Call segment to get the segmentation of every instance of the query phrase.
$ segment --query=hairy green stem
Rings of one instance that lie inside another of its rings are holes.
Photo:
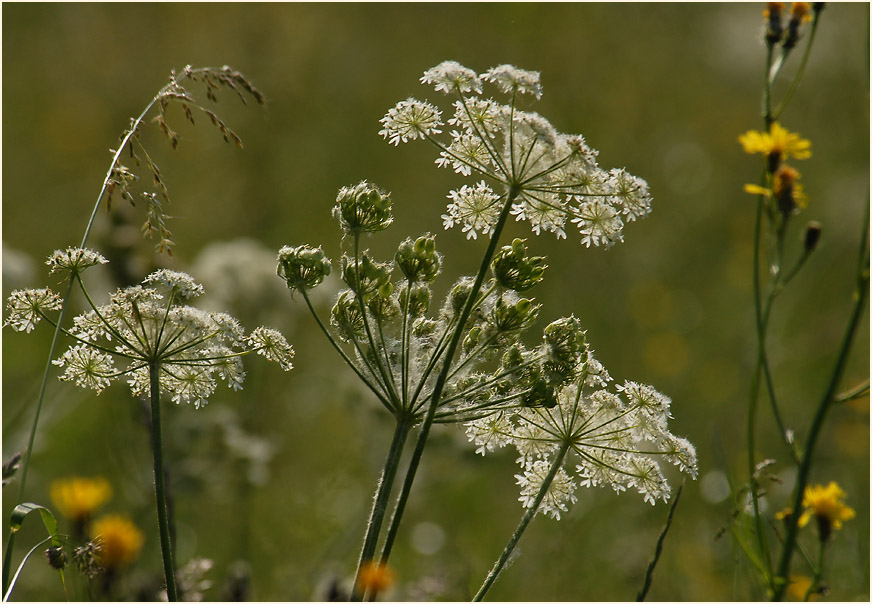
[[[426,414],[406,474],[402,488],[396,503],[381,556],[381,562],[386,565],[392,548],[427,440],[429,432],[434,420],[455,352],[460,342],[465,325],[472,311],[498,245],[501,234],[510,212],[513,202],[521,191],[516,187],[512,187],[507,194],[505,202],[496,224],[471,291],[462,311],[445,353],[442,367],[437,377]]]
[[[352,588],[352,599],[358,598],[363,599],[365,593],[357,593],[359,579],[363,567],[374,558],[375,551],[391,492],[407,437],[412,425],[410,420],[403,418],[398,418],[391,444],[379,482],[368,522],[363,545],[355,576],[354,586]]]
[[[548,491],[554,478],[561,466],[569,448],[569,442],[564,442],[558,451],[532,505],[530,505],[522,517],[517,527],[480,588],[472,600],[478,602],[482,600],[498,577],[527,527],[538,511],[541,503]]]
[[[163,455],[160,413],[160,362],[149,362],[151,411],[152,417],[152,444],[154,464],[155,489],[160,540],[168,601],[178,601],[175,579],[175,573],[168,515],[167,500],[163,462]]]

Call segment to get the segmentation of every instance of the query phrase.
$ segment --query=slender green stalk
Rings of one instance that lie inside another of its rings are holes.
[[[478,602],[482,600],[498,577],[500,573],[527,527],[536,514],[542,501],[547,493],[555,476],[562,465],[565,456],[569,448],[569,443],[565,442],[558,451],[533,503],[527,509],[514,532],[480,588],[472,600]]]
[[[152,443],[154,463],[155,490],[160,538],[168,601],[178,601],[175,579],[175,572],[168,516],[166,491],[164,475],[160,412],[160,389],[159,385],[160,363],[156,361],[149,364],[151,409],[152,415]]]
[[[437,377],[429,405],[406,474],[403,484],[394,509],[381,557],[381,563],[386,564],[389,558],[411,489],[442,394],[454,355],[462,337],[464,327],[472,311],[498,245],[501,233],[505,225],[513,203],[520,192],[518,188],[512,187],[507,194],[506,200],[492,234],[473,286],[459,318],[453,334],[445,353],[442,368]]]
[[[659,536],[656,544],[654,556],[647,568],[642,588],[637,595],[636,601],[643,601],[647,595],[651,585],[654,570],[662,552],[663,543],[671,525],[674,514],[684,486],[682,482],[677,491],[675,497],[671,505],[665,525]]]
[[[767,583],[771,582],[771,560],[767,542],[763,529],[763,524],[759,508],[757,483],[756,478],[756,444],[755,440],[757,408],[763,361],[765,357],[765,331],[762,320],[760,289],[760,251],[761,231],[764,200],[761,195],[758,203],[755,221],[753,257],[753,289],[758,349],[757,362],[753,376],[749,400],[748,420],[746,429],[748,470],[749,474],[749,494],[751,501],[756,536]]]
[[[815,447],[828,411],[835,401],[838,389],[845,370],[852,345],[864,311],[869,288],[869,260],[868,251],[869,219],[869,207],[867,202],[862,235],[856,287],[854,293],[854,303],[827,389],[821,399],[812,422],[796,479],[793,508],[796,512],[788,517],[787,533],[773,586],[773,600],[779,601],[783,598],[789,577],[790,564],[798,533],[799,511],[802,505],[805,489],[808,483]]]
[[[361,571],[365,565],[373,559],[377,543],[393,484],[407,437],[412,425],[410,420],[402,418],[398,420],[376,493],[368,522],[361,554],[355,576],[354,585],[352,589],[352,599],[357,595],[361,600],[365,594],[356,592]]]

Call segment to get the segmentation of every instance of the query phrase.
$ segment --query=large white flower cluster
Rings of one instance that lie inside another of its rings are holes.
[[[523,70],[507,64],[495,67],[480,75],[454,61],[446,61],[427,71],[420,81],[434,86],[436,91],[455,96],[450,117],[445,123],[440,109],[434,104],[412,98],[401,101],[383,117],[381,135],[394,145],[420,138],[428,140],[439,148],[438,166],[451,168],[459,174],[485,178],[474,186],[451,191],[447,213],[442,217],[445,228],[460,225],[469,238],[491,233],[505,204],[511,201],[511,213],[518,220],[526,220],[535,234],[548,230],[560,238],[566,237],[567,224],[575,225],[580,234],[582,244],[607,247],[623,240],[624,223],[646,216],[652,209],[647,182],[620,169],[604,170],[597,165],[597,152],[589,147],[582,136],[561,134],[540,114],[521,110],[515,105],[520,97],[526,95],[538,100],[542,93],[539,73]],[[485,81],[510,98],[505,104],[483,96]],[[449,128],[447,139],[440,137],[446,124]]]
[[[585,346],[580,353],[582,361],[576,378],[558,389],[554,405],[541,405],[510,410],[466,423],[468,437],[482,454],[510,444],[518,450],[521,473],[516,478],[521,490],[519,499],[524,507],[531,508],[546,480],[552,480],[537,510],[558,519],[576,499],[575,492],[578,486],[590,487],[608,485],[617,492],[635,488],[652,505],[657,499],[668,500],[671,491],[659,461],[671,463],[695,478],[697,471],[696,452],[691,442],[669,433],[668,426],[670,399],[650,386],[628,381],[610,390],[611,377]]]
[[[73,319],[73,327],[66,332],[73,340],[72,345],[53,363],[64,370],[61,379],[100,392],[118,378],[126,378],[134,396],[147,396],[151,393],[150,367],[158,367],[160,392],[171,397],[175,403],[187,402],[199,407],[205,404],[221,379],[234,389],[241,389],[245,375],[240,357],[255,352],[289,370],[294,352],[281,333],[260,326],[247,337],[238,321],[226,313],[209,312],[184,304],[186,300],[201,294],[204,288],[185,273],[161,268],[145,278],[142,284],[117,290],[106,305],[95,306]],[[61,299],[49,289],[13,291],[9,298],[7,324],[17,331],[31,331],[39,320],[44,318],[54,323],[50,314],[60,309]],[[67,271],[78,274],[86,268],[107,262],[98,254],[90,250],[70,248],[53,254],[47,262],[52,272]]]

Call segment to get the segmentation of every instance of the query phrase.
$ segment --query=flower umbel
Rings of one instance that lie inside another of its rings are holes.
[[[161,393],[170,395],[175,402],[191,402],[197,407],[204,405],[216,388],[216,377],[235,389],[240,389],[245,375],[240,357],[255,352],[279,363],[284,370],[290,370],[293,351],[279,332],[261,327],[246,338],[237,320],[224,313],[204,311],[181,303],[185,300],[200,295],[204,288],[183,272],[161,269],[146,277],[141,285],[120,289],[111,295],[108,305],[96,306],[74,318],[74,326],[67,333],[75,342],[53,363],[65,370],[60,379],[100,392],[120,377],[126,378],[135,397],[149,395],[151,367],[159,371]],[[7,306],[10,311],[6,324],[19,331],[30,331],[41,318],[60,308],[60,300],[50,289],[12,291]],[[53,254],[48,264],[54,268],[81,271],[83,267],[97,263],[102,256],[95,252],[73,249]],[[80,282],[89,304],[91,299]]]
[[[565,226],[568,221],[579,226],[585,245],[609,245],[620,241],[623,224],[650,213],[650,196],[646,182],[621,170],[603,171],[596,163],[597,152],[589,147],[582,136],[561,134],[540,114],[520,110],[515,106],[519,96],[528,95],[538,100],[543,93],[539,73],[507,65],[497,66],[480,75],[454,61],[447,61],[425,72],[420,81],[434,86],[435,90],[455,96],[448,140],[438,140],[442,123],[440,111],[433,105],[413,99],[401,100],[382,120],[381,135],[394,145],[418,138],[427,139],[440,149],[436,164],[466,176],[476,175],[486,179],[474,185],[451,191],[447,214],[442,216],[445,228],[460,225],[469,238],[491,234],[504,205],[511,201],[512,214],[519,220],[527,220],[536,235],[544,230],[565,238]],[[504,104],[483,96],[482,81],[491,84],[510,99]],[[591,224],[592,211],[597,223]],[[494,192],[494,186],[504,192]]]

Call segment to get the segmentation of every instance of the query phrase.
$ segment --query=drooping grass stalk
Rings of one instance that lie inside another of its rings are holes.
[[[528,508],[522,517],[517,527],[508,541],[504,549],[473,599],[476,602],[482,601],[508,560],[527,527],[537,513],[540,505],[547,493],[555,476],[559,470],[568,451],[570,443],[566,441],[560,448],[556,454],[549,470],[532,504]]]
[[[47,357],[46,363],[27,446],[21,466],[20,479],[16,502],[16,506],[22,502],[37,429],[54,357],[73,286],[73,279],[71,278],[64,296],[59,316]],[[131,126],[122,139],[113,157],[88,221],[79,247],[85,248],[99,209],[108,189],[122,152],[127,146],[146,116],[170,88],[187,77],[187,72],[175,78],[156,94],[137,117],[131,122]],[[11,556],[15,537],[15,533],[10,532],[4,556],[2,582],[3,592],[7,588],[11,566]]]
[[[456,350],[462,337],[464,327],[476,303],[480,291],[499,243],[500,236],[507,220],[513,203],[521,191],[518,186],[512,186],[507,193],[505,202],[491,236],[489,244],[484,255],[472,288],[462,310],[447,348],[444,354],[442,367],[436,379],[431,397],[405,477],[390,523],[380,559],[381,564],[387,564],[424,449],[429,435]]]
[[[854,303],[839,351],[827,388],[818,405],[808,434],[796,480],[793,505],[794,513],[787,517],[787,532],[773,587],[773,600],[780,601],[783,597],[789,578],[790,564],[798,533],[799,511],[801,507],[811,468],[814,451],[827,413],[836,399],[842,378],[845,371],[851,348],[861,320],[869,291],[869,257],[868,244],[870,215],[869,210],[869,203],[867,199],[861,239],[855,289],[853,293]]]
[[[154,466],[155,489],[159,530],[168,601],[177,601],[178,597],[175,582],[175,570],[168,515],[166,490],[164,474],[160,411],[160,361],[149,362],[151,412],[152,416],[152,443]]]
[[[356,597],[363,598],[365,594],[357,592],[357,587],[361,572],[365,565],[373,559],[375,551],[391,492],[407,437],[412,425],[411,421],[404,418],[398,418],[391,444],[379,482],[367,526],[363,546],[358,564],[352,589],[352,600]]]

